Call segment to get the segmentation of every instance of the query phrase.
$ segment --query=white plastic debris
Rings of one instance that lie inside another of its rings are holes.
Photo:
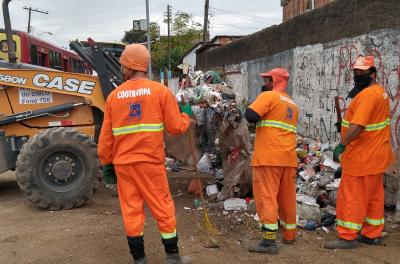
[[[206,187],[206,191],[208,196],[210,197],[215,196],[218,194],[218,189],[216,184],[212,184],[214,185],[210,185]]]
[[[304,220],[314,221],[319,224],[320,222],[321,224],[321,214],[320,209],[318,204],[316,205],[300,204],[298,203],[296,207],[296,210],[299,217],[299,219]]]
[[[297,198],[296,199],[298,203],[297,204],[297,210],[298,218],[301,220],[311,220],[316,222],[319,223],[321,222],[321,214],[319,206],[316,202],[315,198],[305,195],[301,194],[297,194]]]
[[[245,210],[247,209],[247,205],[245,200],[244,199],[236,198],[231,198],[224,201],[224,210],[228,211],[235,210]]]
[[[204,173],[208,173],[210,170],[212,165],[210,160],[207,154],[204,154],[202,158],[199,161],[197,165],[197,168],[199,172]]]
[[[326,186],[326,190],[337,190],[339,188],[340,182],[341,179],[335,179],[333,182],[327,185]]]
[[[310,177],[308,176],[306,171],[302,171],[298,174],[305,180],[303,181],[308,181]]]
[[[258,222],[260,219],[257,213],[256,213],[254,217],[254,220]]]
[[[184,210],[190,210],[192,209],[188,207],[184,207]]]
[[[324,232],[328,234],[329,233],[329,229],[327,229],[327,228],[323,226],[322,229]]]
[[[215,174],[215,178],[219,179],[223,179],[224,177],[223,169],[219,169]]]
[[[330,158],[325,156],[325,158],[323,164],[325,166],[334,169],[332,170],[337,170],[340,166],[340,164],[335,162]]]
[[[304,204],[306,204],[312,206],[318,206],[317,202],[316,204],[316,199],[312,197],[302,194],[297,194],[296,198],[297,202]]]

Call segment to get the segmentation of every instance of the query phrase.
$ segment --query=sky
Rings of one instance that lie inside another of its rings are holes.
[[[119,42],[123,36],[125,31],[132,29],[133,20],[146,19],[146,0],[140,0],[22,0],[12,0],[9,5],[12,25],[13,29],[26,31],[28,22],[28,11],[22,8],[26,6],[49,12],[49,14],[44,14],[32,12],[31,22],[32,34],[40,37],[48,41],[64,47],[68,46],[68,41],[77,39],[84,40],[90,37],[97,41]],[[280,0],[210,0],[210,37],[217,35],[245,35],[253,33],[262,29],[282,22],[282,9],[280,5]],[[194,21],[203,24],[205,0],[149,0],[150,21],[159,23],[162,36],[167,34],[167,26],[163,22],[163,16],[168,4],[172,6],[172,13],[182,11],[192,15]],[[0,27],[4,29],[4,21],[0,20]]]

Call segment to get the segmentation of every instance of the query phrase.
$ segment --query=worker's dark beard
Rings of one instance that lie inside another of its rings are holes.
[[[349,93],[347,97],[352,99],[353,98],[360,92],[364,89],[371,85],[371,83],[373,79],[370,75],[371,74],[365,74],[363,75],[355,75],[354,78],[354,87]]]

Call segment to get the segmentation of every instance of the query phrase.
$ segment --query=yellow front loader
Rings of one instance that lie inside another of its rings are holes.
[[[83,205],[94,193],[98,188],[101,169],[97,156],[97,148],[96,144],[102,121],[102,114],[106,96],[113,90],[109,82],[107,86],[107,76],[101,75],[97,78],[92,76],[62,72],[30,65],[16,63],[15,49],[11,40],[12,36],[8,10],[8,3],[12,0],[3,0],[3,12],[8,43],[8,53],[9,61],[0,61],[0,173],[10,170],[15,170],[19,187],[26,197],[38,206],[52,210],[69,209]]]

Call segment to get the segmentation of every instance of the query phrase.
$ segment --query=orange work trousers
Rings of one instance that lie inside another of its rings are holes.
[[[296,189],[295,184],[296,168],[290,167],[280,167],[258,166],[256,167],[252,167],[253,176],[253,192],[256,204],[256,210],[259,216],[261,225],[263,229],[274,231],[278,230],[278,217],[282,229],[285,240],[294,240],[296,235]]]
[[[139,163],[130,165],[121,165],[115,166],[117,177],[118,191],[123,220],[127,236],[134,237],[143,235],[145,219],[144,202],[147,205],[152,215],[156,220],[159,230],[163,239],[168,239],[176,236],[176,226],[175,209],[173,201],[171,197],[164,164]]]
[[[357,234],[361,231],[361,235],[373,239],[381,236],[384,226],[384,199],[383,174],[363,176],[350,176],[343,173],[337,196],[337,229],[339,237],[346,240],[353,240],[357,238]]]

